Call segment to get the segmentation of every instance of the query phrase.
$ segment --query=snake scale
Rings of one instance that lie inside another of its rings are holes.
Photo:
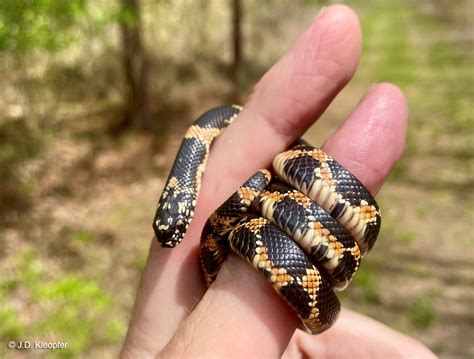
[[[330,327],[335,321],[340,311],[340,303],[334,291],[345,289],[359,267],[361,259],[373,246],[381,225],[380,211],[373,197],[357,178],[324,152],[301,140],[288,150],[277,155],[273,161],[273,174],[267,170],[260,170],[249,179],[209,217],[205,225],[200,242],[200,256],[205,279],[208,286],[214,281],[230,249],[245,259],[267,279],[276,291],[292,308],[310,333],[319,333]],[[229,124],[233,122],[241,110],[240,106],[222,106],[210,110],[197,119],[187,131],[161,196],[153,224],[156,237],[163,247],[174,247],[181,242],[193,217],[202,177],[212,143]]]

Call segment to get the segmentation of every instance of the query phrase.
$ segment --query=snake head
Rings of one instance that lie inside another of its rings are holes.
[[[182,240],[192,219],[194,206],[192,206],[193,200],[190,196],[182,192],[172,191],[164,191],[159,203],[153,224],[153,228],[157,239],[163,247],[176,247]]]

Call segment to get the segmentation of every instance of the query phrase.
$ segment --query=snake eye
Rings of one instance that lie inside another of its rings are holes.
[[[176,224],[176,228],[180,233],[184,233],[186,229],[186,224],[183,222],[181,221]]]

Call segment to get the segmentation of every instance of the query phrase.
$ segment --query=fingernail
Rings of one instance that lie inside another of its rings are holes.
[[[320,18],[325,12],[327,8],[327,6],[323,6],[319,11],[316,16],[316,19]]]

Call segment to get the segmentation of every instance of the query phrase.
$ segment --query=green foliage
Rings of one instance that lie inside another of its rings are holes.
[[[413,301],[408,310],[408,317],[411,323],[416,327],[425,329],[431,326],[437,319],[437,315],[432,302],[431,295],[427,294],[418,298]]]
[[[120,7],[121,0],[0,0],[0,55],[4,72],[3,88],[5,104],[21,108],[21,115],[4,116],[0,123],[0,201],[3,206],[21,203],[21,198],[31,199],[35,217],[16,209],[17,218],[48,217],[34,206],[46,198],[61,205],[66,200],[88,206],[94,193],[94,176],[105,181],[130,178],[125,168],[118,165],[110,177],[97,166],[96,158],[105,159],[99,151],[109,139],[103,129],[109,115],[116,117],[109,101],[116,101],[120,86],[120,48],[117,31],[101,31],[106,24],[119,22],[131,25],[137,20],[132,11]],[[457,155],[460,171],[447,171],[453,178],[468,172],[472,151],[464,147],[452,153],[443,150],[442,145],[463,146],[459,140],[472,132],[472,90],[473,86],[472,55],[457,34],[447,31],[453,25],[442,10],[440,19],[432,15],[438,3],[382,0],[368,4],[361,0],[345,1],[355,8],[361,17],[364,36],[364,49],[358,74],[353,81],[359,89],[372,82],[390,81],[402,87],[410,104],[409,139],[405,158],[397,164],[391,175],[392,185],[402,183],[412,175],[413,163],[423,163],[426,147],[434,155],[443,155],[442,166],[432,166],[434,178]],[[58,218],[34,224],[33,230],[44,234],[43,250],[60,247],[65,250],[50,257],[40,255],[37,251],[26,251],[5,260],[11,268],[0,275],[0,340],[34,338],[63,340],[69,342],[68,350],[52,354],[63,356],[88,355],[88,349],[101,350],[104,345],[120,342],[126,329],[125,319],[132,303],[123,294],[136,288],[131,276],[114,286],[115,292],[103,288],[104,277],[111,283],[109,270],[101,253],[115,250],[108,241],[101,241],[100,230],[117,228],[123,231],[123,223],[128,222],[127,232],[137,233],[147,210],[125,201],[117,201],[111,210],[106,210],[100,224],[80,223],[70,228],[88,228],[63,235],[51,235],[51,228],[65,225]],[[227,47],[229,19],[228,2],[143,0],[142,5],[143,37],[149,59],[151,84],[158,95],[160,111],[155,117],[164,130],[186,117],[173,113],[220,100],[228,84],[223,82],[224,66],[230,55]],[[405,216],[397,203],[380,203],[384,216],[380,241],[385,241],[364,262],[352,286],[340,295],[355,309],[376,317],[379,310],[387,314],[380,319],[406,332],[435,325],[444,326],[445,316],[438,314],[431,295],[412,294],[400,292],[405,301],[400,312],[387,305],[383,276],[401,276],[424,283],[437,275],[422,255],[429,246],[422,246],[439,228],[421,230],[417,225],[434,217],[431,201],[420,201],[410,211],[419,221],[399,226]],[[247,81],[249,88],[290,44],[285,34],[293,39],[303,27],[301,19],[293,20],[286,10],[306,5],[305,14],[312,13],[334,0],[301,0],[295,4],[278,0],[268,2],[244,1]],[[42,178],[28,172],[40,162],[40,174],[59,170],[51,164],[41,165],[43,151],[57,139],[62,140],[77,139],[95,148],[91,161],[76,169],[82,173],[91,169],[91,189],[83,196],[75,192],[78,182],[69,168],[60,171],[69,193],[66,199],[60,186],[45,190]],[[439,205],[458,202],[460,217],[474,218],[474,204],[459,202],[454,197],[455,187],[448,186],[435,193],[425,186],[426,197]],[[135,272],[144,268],[148,254],[145,242],[140,255],[133,257],[124,249],[124,270]],[[419,261],[412,263],[403,257],[407,247],[422,248]],[[125,142],[113,155],[124,156],[129,143]],[[136,137],[123,135],[119,141],[137,142]],[[462,239],[472,246],[474,237],[468,234]],[[167,144],[159,130],[158,146]],[[37,104],[47,105],[47,111],[35,110]],[[117,302],[126,303],[117,316]],[[15,228],[20,234],[20,241],[23,246],[28,240],[21,237],[21,229]],[[393,287],[392,292],[399,296],[399,287]],[[433,137],[419,136],[426,131]],[[67,49],[52,56],[48,53]],[[400,201],[408,197],[401,192]],[[27,162],[38,155],[38,161]],[[397,255],[390,250],[393,243]]]
[[[2,278],[2,282],[0,294],[0,340],[4,341],[16,339],[63,341],[68,343],[67,348],[50,354],[60,357],[68,357],[82,353],[93,343],[108,343],[120,341],[127,327],[122,318],[112,318],[108,314],[115,305],[112,296],[103,290],[97,280],[78,274],[66,274],[60,277],[52,275],[46,270],[47,266],[35,250],[28,250],[12,258],[13,270],[6,278]],[[8,303],[8,298],[18,296],[18,292],[22,292],[23,302],[23,310],[15,309]],[[33,319],[27,315],[21,313],[31,311],[37,313]]]
[[[0,322],[2,325],[0,328],[0,337],[5,338],[16,340],[21,340],[21,335],[24,330],[24,326],[19,321],[15,311],[9,304],[0,306]]]
[[[57,279],[39,286],[32,288],[32,300],[37,303],[41,303],[43,307],[47,308],[48,316],[42,320],[35,324],[35,331],[38,335],[42,333],[54,333],[55,338],[61,338],[71,344],[69,350],[75,353],[83,352],[98,333],[93,330],[98,327],[97,317],[111,306],[112,302],[111,297],[100,289],[97,283],[81,276],[75,275],[67,275],[62,278]]]
[[[395,181],[405,174],[406,172],[406,163],[403,161],[401,161],[396,163],[391,172],[389,177],[391,181]]]
[[[365,300],[370,303],[380,303],[380,298],[378,292],[377,280],[374,269],[369,263],[364,263],[359,270],[353,281],[353,286],[361,288]]]
[[[412,232],[408,231],[404,231],[406,232],[401,233],[400,240],[404,242],[409,243],[413,242],[415,240],[415,236]]]
[[[126,332],[127,326],[126,328],[126,324],[121,318],[117,318],[110,321],[106,324],[105,331],[105,338],[110,342],[118,342],[122,341],[124,333]]]
[[[138,19],[137,18],[137,14],[132,10],[134,9],[130,9],[123,7],[122,7],[118,10],[117,15],[117,20],[121,23],[130,26],[134,25]]]
[[[419,124],[437,134],[452,132],[469,131],[472,127],[472,89],[474,85],[474,71],[472,71],[472,62],[458,42],[446,39],[446,33],[452,32],[452,23],[432,16],[418,6],[405,6],[403,2],[381,1],[369,9],[362,22],[364,37],[363,59],[366,54],[378,54],[369,60],[371,65],[370,77],[377,82],[388,81],[398,85],[407,93],[412,117],[418,118]],[[414,131],[419,132],[420,127],[409,126],[409,135],[408,150],[412,151],[416,141]],[[435,116],[429,122],[425,117],[428,113]],[[440,117],[447,121],[439,122],[435,120]]]
[[[36,48],[43,48],[51,51],[62,47],[75,38],[75,28],[83,19],[85,12],[85,0],[70,0],[66,1],[48,0],[5,0],[0,3],[0,50],[22,50]]]
[[[73,234],[71,240],[74,243],[80,244],[82,245],[87,244],[93,241],[94,239],[94,234],[90,232],[86,231],[80,231],[78,232]]]
[[[419,206],[415,209],[415,211],[417,218],[421,219],[425,219],[427,216],[427,209],[425,207]]]
[[[15,51],[22,52],[34,49],[44,49],[48,51],[55,51],[66,47],[79,38],[83,29],[94,30],[113,19],[112,12],[97,6],[89,5],[86,0],[2,0],[0,4],[0,51]]]
[[[135,267],[140,271],[144,269],[148,258],[148,254],[149,253],[145,252],[138,256],[137,256],[134,262]]]
[[[416,49],[407,32],[406,23],[412,15],[412,10],[406,8],[391,2],[384,1],[379,3],[371,9],[369,15],[365,17],[362,23],[364,36],[364,54],[377,53],[377,58],[371,72],[371,76],[378,82],[384,81],[391,82],[403,87],[412,83],[416,78],[417,62]],[[380,34],[383,34],[383,39],[380,38]],[[397,28],[397,32],[392,30]]]
[[[407,269],[411,275],[412,276],[416,277],[425,278],[429,277],[430,272],[428,267],[424,264],[415,262],[415,263],[410,264]]]

